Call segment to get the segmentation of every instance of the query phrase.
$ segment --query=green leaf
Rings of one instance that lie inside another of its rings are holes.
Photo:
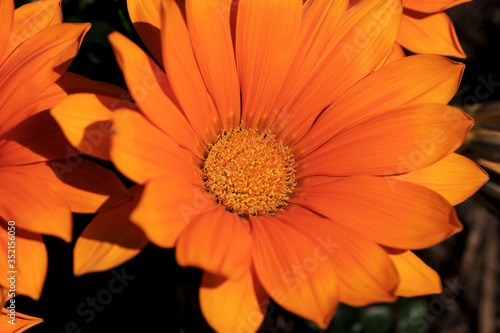
[[[427,325],[428,306],[427,301],[423,298],[411,298],[405,299],[403,298],[398,302],[398,306],[400,310],[400,316],[397,322],[395,333],[421,333],[426,331]]]
[[[389,332],[392,326],[393,321],[392,306],[385,304],[377,304],[365,308],[362,315],[361,320],[361,332],[366,333],[385,333]]]

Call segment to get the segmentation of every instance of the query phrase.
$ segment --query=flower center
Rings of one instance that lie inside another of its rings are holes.
[[[240,215],[257,215],[261,213],[272,213],[286,206],[289,195],[295,187],[295,162],[289,148],[281,142],[276,141],[275,136],[268,131],[261,132],[256,129],[244,129],[239,128],[228,131],[224,131],[209,148],[207,156],[203,164],[206,190],[215,196],[218,202],[229,211],[238,213]]]

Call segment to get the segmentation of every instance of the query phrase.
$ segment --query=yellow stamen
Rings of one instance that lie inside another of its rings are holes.
[[[204,173],[206,190],[214,195],[219,203],[229,211],[238,213],[240,215],[257,215],[263,213],[270,214],[285,206],[290,194],[296,186],[295,179],[295,162],[289,148],[280,142],[276,141],[275,136],[269,131],[260,132],[256,129],[245,129],[237,128],[223,133],[217,137],[216,142],[210,146],[202,168]]]

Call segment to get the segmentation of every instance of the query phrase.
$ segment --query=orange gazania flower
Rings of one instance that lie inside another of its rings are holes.
[[[123,174],[144,187],[139,200],[123,209],[131,214],[111,223],[127,225],[129,219],[142,229],[148,240],[161,247],[175,247],[178,264],[205,270],[200,291],[201,308],[208,322],[217,332],[256,331],[264,317],[269,296],[286,309],[326,327],[340,302],[356,306],[394,300],[398,295],[409,296],[441,292],[439,276],[410,251],[435,245],[462,229],[452,206],[468,198],[486,181],[486,175],[474,162],[454,153],[474,122],[459,109],[446,105],[456,92],[464,66],[442,57],[426,55],[407,57],[381,66],[391,52],[398,33],[402,12],[400,0],[363,1],[346,12],[348,1],[261,0],[238,2],[186,0],[184,11],[172,0],[146,2],[129,0],[129,10],[140,35],[165,72],[135,44],[117,32],[109,37],[138,111],[92,94],[72,94],[51,111],[70,141],[77,146],[90,123],[113,119],[110,158]],[[133,234],[127,231],[118,244],[130,243]],[[86,244],[101,256],[97,239]],[[125,253],[120,260],[131,252],[116,245],[112,254]],[[74,270],[80,273],[103,268],[83,267]],[[92,116],[83,113],[91,104]],[[113,259],[105,258],[107,268]]]
[[[41,234],[58,237],[68,242],[72,239],[72,227],[71,212],[93,213],[100,209],[109,208],[129,198],[128,192],[114,173],[78,156],[77,152],[72,148],[47,110],[72,92],[91,91],[97,90],[118,97],[123,91],[115,87],[85,79],[75,74],[64,72],[77,52],[84,35],[89,28],[89,24],[63,24],[60,1],[50,0],[34,2],[14,10],[14,0],[0,2],[0,133],[0,255],[5,259],[0,262],[1,275],[0,287],[9,289],[8,275],[15,274],[15,292],[11,297],[21,294],[36,299],[40,298],[47,268],[47,253]]]

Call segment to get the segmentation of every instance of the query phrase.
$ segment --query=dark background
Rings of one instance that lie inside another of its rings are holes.
[[[180,268],[176,265],[174,251],[149,245],[135,258],[111,271],[90,274],[77,278],[72,275],[72,250],[76,239],[93,216],[75,214],[73,242],[69,244],[52,237],[44,237],[49,253],[49,269],[42,297],[36,302],[22,295],[16,298],[16,309],[23,313],[43,318],[44,322],[28,332],[211,332],[200,311],[197,296],[201,274],[200,270]],[[480,193],[456,208],[466,230],[434,248],[417,252],[428,264],[439,272],[446,288],[443,294],[408,299],[402,298],[395,304],[379,304],[362,308],[352,308],[341,305],[327,332],[374,332],[378,333],[391,332],[411,333],[432,332],[489,332],[500,331],[500,295],[498,286],[500,274],[499,254],[500,232],[497,207],[499,199],[492,190]],[[500,99],[500,89],[496,88],[485,98],[479,98],[476,90],[489,75],[494,82],[500,82],[500,1],[478,0],[452,9],[447,12],[454,21],[458,36],[467,55],[465,72],[461,87],[452,104],[461,105]],[[118,30],[146,50],[129,20],[125,0],[62,0],[65,22],[92,22],[92,28],[87,35],[79,53],[69,70],[93,79],[116,84],[126,88],[106,37],[110,32]],[[274,304],[264,322],[260,332],[320,332],[316,326],[281,309]],[[126,273],[129,278],[122,290],[114,294],[110,291],[109,284],[116,274]],[[494,149],[473,144],[463,148],[465,154],[473,155],[477,149]],[[106,304],[92,309],[89,302],[98,297]],[[28,1],[16,1],[16,8]],[[491,178],[498,179],[493,172]]]

